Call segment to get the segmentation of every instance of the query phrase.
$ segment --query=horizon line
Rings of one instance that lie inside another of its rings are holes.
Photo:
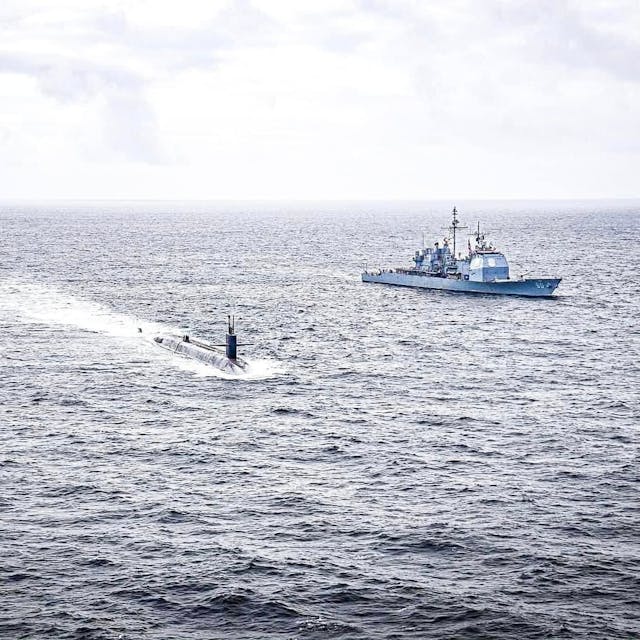
[[[574,202],[578,201],[587,202],[610,201],[640,201],[640,195],[636,196],[594,197],[479,197],[449,198],[444,197],[428,198],[359,198],[355,197],[337,198],[226,198],[219,197],[205,198],[164,198],[136,197],[132,198],[122,197],[107,198],[65,197],[38,198],[20,197],[0,198],[0,204],[6,204],[19,202],[36,203],[75,202],[154,202],[211,203],[215,202],[223,203],[325,203],[370,202],[374,203],[386,202],[390,203],[447,202],[453,203],[460,202]]]

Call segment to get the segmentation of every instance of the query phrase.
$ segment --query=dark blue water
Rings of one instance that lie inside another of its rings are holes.
[[[473,225],[479,216],[512,263],[512,272],[564,276],[554,300],[449,294],[360,283],[361,264],[407,265],[423,231],[434,240],[448,222],[450,205],[387,204],[248,206],[124,203],[115,205],[1,206],[0,220],[0,638],[150,639],[632,638],[640,638],[639,277],[640,206],[630,203],[458,204],[462,219]],[[219,343],[227,312],[234,312],[252,372],[234,380],[153,346],[152,332],[173,329]]]

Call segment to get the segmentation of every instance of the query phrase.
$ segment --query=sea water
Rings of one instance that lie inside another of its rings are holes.
[[[452,203],[226,204],[225,203],[122,203],[2,204],[0,214],[0,638],[179,639],[320,638],[635,638],[640,628],[639,271],[640,204],[631,202],[457,203],[461,219],[472,227],[478,220],[511,261],[512,274],[563,276],[553,300],[443,293],[361,283],[361,266],[408,266],[415,249],[442,236]],[[158,348],[151,338],[157,333],[178,332],[221,344],[229,312],[237,317],[241,355],[252,363],[251,373],[237,378]]]

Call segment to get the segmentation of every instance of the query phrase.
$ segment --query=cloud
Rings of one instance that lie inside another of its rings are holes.
[[[158,163],[166,162],[167,155],[161,151],[153,112],[144,96],[144,79],[129,70],[61,56],[0,53],[0,72],[22,74],[35,79],[44,94],[62,103],[96,102],[103,116],[103,134],[108,149],[131,160]]]
[[[159,76],[179,70],[198,69],[211,69],[219,63],[222,56],[230,51],[273,43],[277,26],[276,22],[265,13],[256,8],[247,0],[241,0],[226,5],[214,15],[195,25],[156,24],[152,26],[131,20],[124,10],[101,12],[86,27],[88,33],[118,51],[125,52],[145,66],[149,74]]]
[[[576,4],[563,0],[540,0],[534,3],[523,0],[500,0],[492,6],[492,14],[501,27],[510,31],[516,29],[521,37],[521,50],[528,58],[543,61],[548,64],[559,64],[578,70],[596,69],[624,80],[640,82],[640,44],[635,26],[640,18],[640,7],[625,11],[618,11],[612,6],[606,12],[590,11],[587,3]],[[611,17],[617,15],[617,20]]]
[[[514,175],[514,183],[527,184],[516,174],[526,158],[557,158],[548,182],[563,186],[558,168],[566,160],[566,174],[574,171],[570,156],[588,156],[583,165],[591,171],[607,152],[624,168],[631,165],[640,146],[640,117],[636,108],[640,95],[640,9],[634,1],[566,0],[455,0],[439,3],[410,0],[325,0],[319,5],[288,0],[152,0],[52,0],[48,3],[6,0],[0,10],[0,71],[7,98],[0,105],[0,114],[14,150],[39,145],[68,153],[68,164],[90,162],[108,166],[133,193],[131,163],[148,169],[146,185],[173,172],[201,196],[231,184],[225,198],[252,188],[271,195],[296,190],[296,197],[316,196],[314,180],[326,185],[327,197],[339,197],[354,185],[362,192],[417,195],[425,186],[419,175],[426,166],[446,184],[449,167],[459,184],[482,185],[482,157],[491,158],[491,175]],[[596,173],[588,181],[598,184]]]
[[[5,7],[0,32],[5,44],[14,44],[14,48],[0,51],[0,73],[20,74],[34,79],[44,95],[66,104],[93,103],[102,115],[104,139],[109,150],[130,160],[155,163],[165,162],[170,154],[162,151],[154,108],[146,96],[153,82],[170,80],[177,73],[192,70],[212,70],[223,53],[263,44],[274,28],[274,21],[246,0],[242,0],[224,7],[208,20],[193,27],[157,24],[153,27],[131,21],[124,8],[112,10],[79,8],[73,12],[50,13],[37,6],[21,11],[18,4]]]
[[[44,93],[61,101],[83,100],[111,90],[138,90],[142,85],[142,79],[129,70],[98,64],[85,60],[58,55],[51,55],[23,53],[0,53],[0,73],[5,72],[23,74],[35,78]]]
[[[104,133],[112,149],[126,159],[141,162],[160,164],[168,161],[168,154],[161,149],[155,117],[149,105],[139,92],[131,92],[120,90],[109,92],[104,105]]]

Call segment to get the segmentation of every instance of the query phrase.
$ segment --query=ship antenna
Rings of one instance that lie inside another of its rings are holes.
[[[456,233],[457,229],[466,229],[467,227],[460,226],[458,217],[457,216],[457,209],[455,205],[452,214],[453,214],[452,223],[450,229],[452,230],[453,240],[453,253],[454,259],[456,254]]]
[[[457,209],[454,205],[453,212],[453,217],[452,222],[450,226],[446,228],[453,237],[453,255],[455,259],[456,241],[456,233],[458,229],[465,229],[468,227],[460,226],[459,220],[457,216]]]
[[[456,231],[458,224],[457,213],[457,209],[455,205],[454,204],[453,211],[453,218],[452,222],[453,236],[453,254],[455,258],[456,244]]]

